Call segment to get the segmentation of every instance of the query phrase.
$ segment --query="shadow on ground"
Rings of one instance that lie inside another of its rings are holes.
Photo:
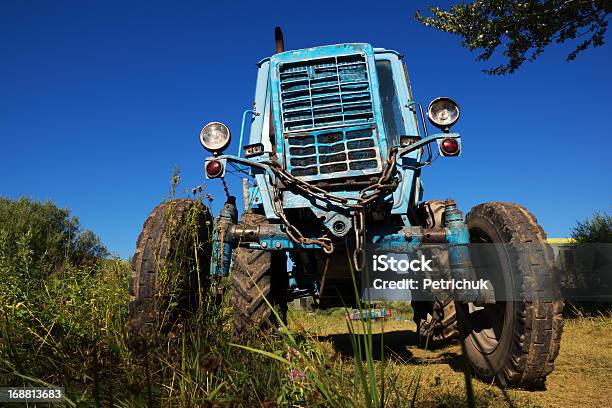
[[[379,362],[381,359],[381,342],[384,342],[384,357],[410,364],[421,364],[425,361],[429,364],[447,364],[453,368],[461,367],[463,363],[460,354],[454,351],[443,348],[429,352],[423,351],[426,356],[417,356],[408,348],[414,348],[418,343],[418,335],[413,331],[407,330],[384,332],[384,338],[382,333],[372,334],[372,340],[373,358]],[[354,354],[353,346],[351,338],[353,335],[346,333],[321,336],[317,337],[319,341],[327,341],[331,342],[335,349],[344,357],[353,358]],[[367,335],[361,334],[355,334],[357,340],[362,346],[362,355],[364,352],[364,346]]]

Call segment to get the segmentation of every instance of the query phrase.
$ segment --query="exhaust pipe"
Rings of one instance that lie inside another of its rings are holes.
[[[275,28],[275,42],[276,54],[284,52],[284,40],[281,28],[277,25]],[[269,131],[270,139],[274,142],[274,121],[270,119],[269,124]],[[270,101],[270,110],[272,110],[272,104]]]
[[[285,51],[283,34],[281,29],[278,25],[275,28],[275,37],[276,53],[281,53]]]

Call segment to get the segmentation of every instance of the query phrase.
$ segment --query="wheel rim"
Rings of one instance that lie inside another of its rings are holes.
[[[479,351],[484,354],[493,353],[500,343],[506,319],[507,308],[509,304],[505,301],[498,301],[494,304],[486,304],[481,307],[468,302],[466,310],[470,340]],[[472,245],[472,250],[475,254],[473,261],[477,280],[481,278],[491,281],[496,299],[506,299],[506,283],[501,272],[503,266],[496,245],[491,245],[494,241],[483,231],[478,229],[470,230],[470,241],[474,244],[490,244],[488,245]],[[498,273],[488,273],[494,270]]]

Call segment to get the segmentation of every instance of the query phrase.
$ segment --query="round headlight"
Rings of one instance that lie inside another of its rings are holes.
[[[231,135],[228,127],[222,123],[218,122],[211,122],[203,127],[200,133],[200,141],[204,148],[212,152],[217,152],[222,150],[228,146],[230,142]]]
[[[456,123],[460,115],[460,109],[456,102],[447,97],[440,97],[433,100],[429,105],[427,112],[428,117],[431,123],[435,126],[442,129],[449,128]]]

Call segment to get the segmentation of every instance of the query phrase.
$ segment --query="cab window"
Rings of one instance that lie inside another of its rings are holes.
[[[394,82],[391,62],[387,60],[376,61],[376,69],[378,77],[380,95],[382,104],[383,116],[385,131],[390,145],[399,145],[399,136],[405,133],[405,128],[398,96],[396,91],[396,87]]]

